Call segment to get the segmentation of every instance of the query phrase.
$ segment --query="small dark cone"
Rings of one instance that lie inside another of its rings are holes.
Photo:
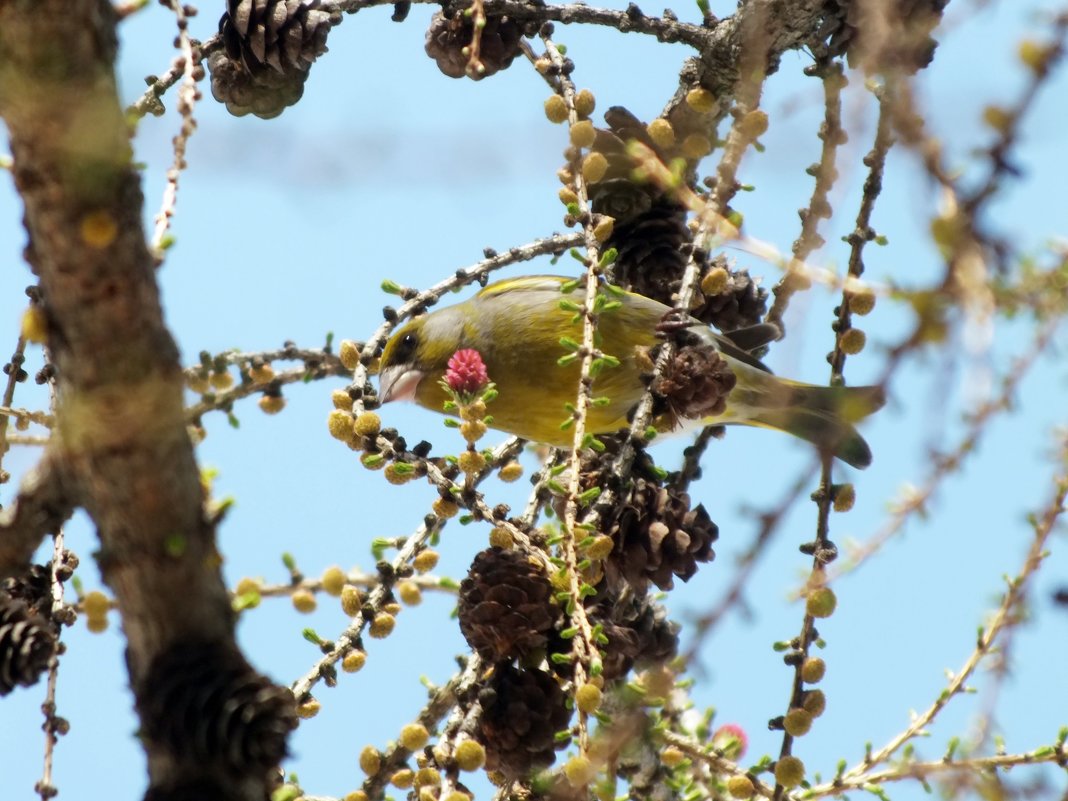
[[[302,96],[307,75],[266,75],[261,79],[254,78],[238,64],[219,51],[209,57],[207,64],[211,73],[212,96],[219,102],[224,103],[231,114],[239,117],[252,114],[263,119],[271,119],[281,114],[284,109],[297,103]]]
[[[51,569],[49,565],[43,565],[33,564],[21,575],[10,577],[0,581],[0,600],[6,595],[13,600],[22,601],[27,607],[30,613],[46,619],[50,616],[52,604],[51,585]]]
[[[629,486],[607,467],[612,456],[626,439],[626,435],[600,437],[606,449],[604,453],[584,455],[580,467],[580,489],[584,491],[594,486],[620,494],[622,501],[612,504],[594,504],[594,509],[601,515],[603,532],[614,540],[614,547],[604,564],[608,587],[619,592],[619,582],[626,582],[635,593],[642,594],[647,590],[650,581],[661,589],[672,589],[674,575],[686,581],[696,572],[698,562],[708,562],[715,558],[712,544],[718,536],[718,529],[701,504],[691,509],[688,494],[661,487],[663,479],[659,478],[650,457],[643,451],[636,454],[632,473],[637,476]]]
[[[718,536],[718,529],[701,504],[691,509],[688,494],[661,487],[657,481],[638,476],[635,480],[631,492],[606,532],[615,539],[615,547],[606,561],[606,574],[612,582],[621,578],[631,585],[636,592],[644,593],[650,581],[662,590],[672,589],[674,576],[686,581],[695,574],[698,562],[708,562],[714,558],[712,543]]]
[[[553,599],[553,588],[541,568],[531,562],[521,551],[489,548],[477,555],[460,587],[458,607],[460,628],[470,646],[486,661],[493,662],[527,657],[545,648],[549,634],[562,616],[562,611]]]
[[[248,772],[251,766],[267,771],[276,766],[287,753],[286,743],[289,733],[297,724],[294,699],[290,690],[278,686],[252,669],[236,650],[220,643],[178,643],[154,661],[137,694],[143,736],[150,741],[165,743],[171,750],[188,758],[226,766]]]
[[[603,155],[607,162],[606,172],[600,180],[589,185],[589,194],[593,212],[613,217],[616,222],[616,237],[621,226],[636,222],[663,198],[663,193],[655,184],[635,180],[633,176],[634,163],[627,151],[628,141],[637,140],[654,150],[663,161],[667,162],[671,156],[657,147],[650,138],[643,123],[623,107],[615,106],[605,112],[604,118],[609,128],[597,128],[591,152]],[[611,238],[606,246],[618,247]]]
[[[202,777],[188,778],[176,777],[173,781],[166,784],[153,786],[148,789],[142,801],[226,801],[235,797],[234,789],[216,778]]]
[[[726,266],[726,258],[718,257],[712,261],[712,268],[721,267],[727,271],[729,276],[727,283],[722,291],[714,295],[700,294],[701,302],[691,310],[691,315],[697,319],[714,326],[721,331],[727,332],[756,325],[761,322],[766,313],[768,292],[753,279],[745,269],[733,270]]]
[[[678,291],[688,256],[686,249],[693,238],[686,225],[686,210],[670,199],[660,198],[648,209],[629,222],[616,225],[605,246],[617,249],[616,272],[617,280],[623,288],[654,299],[668,306],[674,306],[674,294]]]
[[[579,455],[579,484],[580,492],[584,492],[598,486],[601,492],[626,493],[626,485],[619,474],[612,472],[610,468],[612,457],[618,454],[622,446],[629,438],[629,433],[625,430],[615,433],[598,435],[598,439],[604,447],[604,450],[583,449]],[[549,502],[553,510],[561,520],[565,518],[567,499],[564,495],[553,494]],[[611,515],[613,507],[599,508],[595,506],[601,515]]]
[[[913,74],[931,63],[937,44],[930,34],[940,21],[948,0],[891,0],[885,18],[890,24],[890,30],[880,36],[873,33],[881,27],[865,17],[870,13],[881,13],[860,0],[828,0],[827,25],[832,26],[828,41],[828,53],[832,58],[846,53],[850,66],[871,71],[897,69]]]
[[[322,10],[320,0],[227,0],[228,11],[220,18],[219,29],[227,54],[233,60],[242,64],[251,75],[257,78],[269,73],[286,74],[306,74],[316,59],[327,51],[326,42],[331,27],[341,22],[340,12]]]
[[[340,12],[322,10],[320,0],[227,0],[227,10],[220,19],[219,28],[225,51],[212,53],[207,62],[212,74],[212,93],[235,117],[251,113],[265,119],[273,118],[300,99],[312,63],[327,50],[326,41],[330,28],[341,21]]]
[[[486,750],[486,769],[500,771],[513,779],[524,777],[533,770],[547,767],[555,761],[555,752],[568,744],[556,741],[556,733],[567,728],[570,717],[564,693],[552,675],[540,670],[525,670],[506,663],[497,665],[487,684],[478,694],[478,702],[482,710],[476,737]]]
[[[8,694],[17,686],[32,686],[47,668],[49,661],[56,649],[56,639],[48,623],[41,617],[32,613],[24,602],[0,596],[0,696]]]
[[[644,801],[676,801],[678,794],[667,789],[677,782],[672,770],[656,757],[656,752],[650,753],[648,747],[625,750],[621,755],[616,767],[618,776],[626,780],[631,798],[638,798]]]
[[[687,419],[700,419],[721,414],[725,411],[727,399],[736,382],[736,377],[728,365],[715,348],[709,345],[688,345],[678,349],[672,359],[654,385],[654,391],[662,398],[675,422]]]
[[[427,55],[434,59],[442,73],[453,78],[469,77],[475,80],[480,80],[507,68],[521,51],[519,44],[524,31],[520,24],[505,16],[487,16],[479,44],[479,59],[483,67],[481,71],[468,74],[469,56],[462,51],[472,43],[474,24],[472,20],[460,14],[447,18],[439,11],[434,14],[426,35],[425,48]]]
[[[662,663],[674,658],[677,652],[679,626],[668,619],[666,610],[651,600],[647,594],[635,594],[626,587],[621,594],[608,590],[608,582],[601,582],[597,595],[587,599],[586,612],[591,624],[600,625],[607,642],[600,645],[599,650],[602,661],[602,675],[605,681],[612,681],[625,677],[633,667]],[[568,654],[571,650],[571,641],[559,636],[558,631],[549,646],[552,653]],[[573,675],[573,663],[550,660],[549,664],[558,675],[570,679]]]
[[[666,610],[646,597],[632,595],[629,602],[618,602],[612,605],[610,618],[604,625],[604,632],[609,642],[604,651],[604,675],[606,680],[624,677],[634,666],[642,667],[667,662],[677,655],[679,626],[668,619]]]
[[[632,222],[651,209],[656,195],[644,184],[640,184],[628,178],[604,179],[589,186],[589,193],[593,210],[597,213],[613,217],[617,226]],[[619,241],[610,236],[606,246],[618,248]]]
[[[670,306],[674,301],[672,294],[677,291],[688,256],[685,249],[693,240],[686,224],[687,210],[653,183],[634,179],[634,161],[627,151],[628,142],[639,141],[653,151],[663,163],[670,163],[675,153],[657,146],[648,134],[645,124],[624,108],[612,107],[604,114],[609,129],[598,129],[591,152],[602,154],[608,162],[604,177],[588,186],[593,212],[615,218],[614,229],[604,246],[618,251],[613,269],[615,282],[623,288],[657,300]]]
[[[651,183],[633,179],[633,162],[626,150],[628,141],[637,140],[651,148],[665,164],[676,154],[655,145],[640,120],[621,107],[613,107],[604,115],[610,129],[598,129],[592,150],[605,156],[608,166],[603,178],[588,187],[593,211],[615,218],[614,228],[604,246],[618,251],[613,268],[615,283],[625,289],[654,299],[668,306],[674,306],[693,241],[692,234],[687,225],[687,209]],[[761,321],[766,309],[767,291],[760,287],[745,270],[733,271],[728,269],[729,279],[723,290],[710,298],[699,294],[693,316],[724,331],[755,325]],[[719,256],[712,265],[727,268],[725,259]]]

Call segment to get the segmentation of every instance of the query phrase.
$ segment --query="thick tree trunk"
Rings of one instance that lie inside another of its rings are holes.
[[[118,601],[128,642],[128,667],[142,721],[154,797],[169,797],[181,787],[197,787],[216,797],[263,799],[266,773],[262,764],[243,768],[183,744],[181,731],[160,731],[160,721],[143,720],[147,709],[164,716],[180,711],[168,708],[171,702],[203,702],[173,669],[190,647],[204,660],[226,664],[231,684],[265,683],[252,673],[233,645],[233,614],[220,574],[212,522],[205,517],[202,487],[183,415],[182,380],[177,348],[163,321],[154,264],[142,228],[143,199],[115,83],[116,15],[108,0],[0,0],[0,111],[10,134],[16,186],[24,201],[28,262],[39,278],[50,354],[56,370],[57,426],[44,462],[63,493],[65,506],[84,506],[96,524],[100,538],[99,565]],[[10,547],[3,553],[8,562],[24,561],[28,553]],[[170,696],[159,698],[161,680]]]

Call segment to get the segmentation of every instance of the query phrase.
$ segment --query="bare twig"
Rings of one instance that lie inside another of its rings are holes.
[[[224,354],[220,357],[229,364],[245,365],[258,358],[266,364],[278,360],[291,360],[298,359],[305,362],[304,366],[278,372],[266,383],[260,383],[252,380],[240,383],[228,390],[206,393],[200,401],[186,408],[186,420],[191,423],[199,422],[205,413],[221,410],[229,412],[235,401],[263,392],[270,387],[276,387],[334,376],[348,375],[348,370],[344,368],[337,356],[320,350],[287,350],[252,353],[237,352]],[[189,379],[197,376],[198,368],[187,368],[185,372]]]
[[[913,718],[908,727],[841,776],[841,781],[855,779],[871,771],[872,767],[884,763],[908,741],[921,734],[951,699],[966,689],[966,683],[984,657],[988,655],[1004,630],[1014,625],[1018,607],[1022,604],[1029,581],[1045,558],[1046,543],[1060,517],[1065,513],[1065,501],[1068,496],[1068,435],[1062,434],[1061,448],[1058,454],[1060,469],[1053,478],[1051,500],[1033,520],[1034,535],[1023,564],[1014,577],[1007,579],[1008,587],[998,608],[980,632],[974,649],[959,670],[952,674],[949,683],[928,708]]]
[[[748,775],[753,784],[756,794],[769,799],[773,793],[773,788],[757,779],[731,760],[716,753],[714,748],[707,744],[698,743],[695,739],[673,731],[666,731],[661,734],[665,741],[678,749],[684,754],[692,759],[708,765],[718,774],[726,776],[741,775]]]
[[[355,648],[364,628],[371,622],[367,617],[380,611],[403,569],[412,562],[416,555],[428,547],[429,540],[440,531],[446,521],[431,515],[409,536],[385,570],[380,570],[380,579],[373,587],[361,610],[354,616],[345,630],[334,640],[333,644],[307,673],[292,684],[293,693],[299,700],[308,695],[315,684],[332,670],[336,664]],[[433,462],[424,460],[422,464],[429,480],[450,497],[455,497],[458,503],[466,503],[484,519],[494,520],[494,513],[475,493],[465,496],[461,486],[448,479]],[[483,471],[476,477],[474,484],[480,483],[497,466],[513,459],[523,440],[511,438],[497,448]],[[514,538],[533,553],[545,554],[532,546],[525,532],[504,521],[497,523],[508,527]],[[389,448],[389,441],[382,440],[382,446]]]
[[[824,119],[819,131],[819,137],[822,143],[820,161],[808,169],[815,179],[811,197],[806,208],[801,210],[802,229],[792,248],[792,256],[786,273],[773,289],[774,301],[765,318],[769,322],[774,324],[785,334],[784,315],[789,302],[794,293],[811,285],[808,277],[794,269],[794,265],[802,263],[825,242],[818,230],[820,220],[830,218],[832,211],[829,200],[829,194],[837,176],[836,161],[838,148],[846,139],[841,120],[841,92],[846,83],[841,64],[831,63],[819,67],[814,73],[822,78],[824,94]]]
[[[181,54],[174,64],[181,69],[182,83],[178,93],[178,110],[181,117],[180,131],[173,139],[174,158],[166,177],[166,184],[160,209],[155,218],[155,227],[150,243],[157,259],[161,259],[166,234],[176,206],[179,176],[186,165],[185,155],[189,139],[197,127],[193,112],[198,97],[197,82],[204,75],[198,47],[189,36],[186,6],[179,0],[164,0],[175,14],[178,28],[177,45]]]
[[[468,46],[469,54],[466,69],[468,75],[477,76],[484,72],[485,68],[481,59],[481,41],[486,22],[486,17],[483,0],[471,0],[470,6],[465,10],[464,14],[469,14],[472,24],[472,37]]]
[[[0,417],[7,418],[14,418],[18,421],[21,420],[38,424],[50,429],[54,424],[54,415],[48,413],[31,411],[31,410],[15,408],[6,405],[0,407]]]
[[[446,684],[432,691],[429,700],[416,717],[416,722],[422,725],[430,732],[436,731],[440,721],[452,708],[453,712],[448,725],[452,725],[458,716],[462,720],[462,715],[457,706],[457,700],[467,695],[478,680],[485,667],[475,653],[467,657],[463,668],[451,677]],[[382,797],[384,789],[395,770],[404,764],[412,754],[398,742],[393,745],[382,757],[380,770],[365,779],[362,788],[370,799],[378,799]]]
[[[816,785],[804,791],[793,794],[793,797],[807,801],[817,798],[840,795],[853,789],[872,790],[887,782],[933,778],[965,774],[978,776],[1025,765],[1057,763],[1062,765],[1068,756],[1063,745],[1041,747],[1028,752],[995,755],[962,759],[921,762],[906,761],[877,771],[869,770],[856,775],[849,775]]]
[[[875,235],[870,226],[870,217],[882,185],[882,175],[886,156],[892,143],[890,116],[882,105],[873,146],[865,161],[869,168],[854,232],[849,239],[851,250],[848,273],[850,279],[859,280],[863,271],[862,248]],[[833,456],[823,453],[819,486],[813,498],[817,505],[816,538],[805,546],[805,553],[812,553],[812,565],[805,592],[822,590],[827,582],[827,565],[837,557],[837,549],[830,539],[830,515],[834,502],[836,488],[832,482]],[[802,670],[816,636],[815,617],[807,605],[800,632],[793,644],[790,663],[793,667],[793,678],[785,720],[792,714],[804,712],[805,691]],[[851,325],[850,292],[847,288],[837,311],[835,347],[829,359],[831,367],[830,382],[831,386],[844,384],[844,369],[847,349],[843,345],[843,336]],[[841,132],[833,127],[839,120],[838,94],[833,86],[828,88],[827,107],[824,124],[828,135],[838,137]],[[780,759],[791,754],[794,736],[789,726],[783,725],[783,737],[780,749]],[[774,797],[778,801],[785,791],[784,785],[777,782]],[[791,293],[785,291],[782,296],[785,302]],[[852,352],[860,352],[858,348],[848,348]],[[826,169],[833,170],[833,164]]]
[[[42,707],[46,718],[43,727],[45,737],[42,776],[35,788],[42,801],[52,798],[58,792],[52,781],[54,751],[60,734],[65,733],[67,722],[56,714],[56,690],[58,679],[59,656],[58,648],[49,661],[46,694]],[[64,536],[61,528],[54,534],[51,576],[52,610],[54,615],[62,610],[64,605],[64,587],[57,574],[57,570],[64,560]]]
[[[256,594],[263,598],[291,596],[295,591],[302,590],[314,593],[325,592],[322,578],[304,578],[298,582],[292,582],[273,584],[261,584],[256,586]],[[410,576],[403,580],[412,583],[420,589],[434,591],[455,595],[456,589],[453,582],[440,576],[424,574]],[[346,572],[344,583],[371,591],[382,584],[382,578],[380,574],[353,569]],[[232,595],[237,596],[237,591],[233,590]]]
[[[17,341],[15,349],[9,362],[8,375],[2,399],[2,404],[5,409],[9,409],[13,401],[15,390],[25,357],[26,339],[20,335]],[[3,414],[0,418],[0,484],[6,479],[2,467],[3,459],[8,449],[7,444],[8,414]]]
[[[779,502],[770,509],[756,516],[761,524],[748,548],[736,558],[737,567],[734,575],[719,602],[708,611],[695,618],[693,639],[683,658],[689,663],[693,662],[707,637],[715,628],[729,610],[740,602],[749,578],[765,548],[777,531],[786,514],[809,485],[815,472],[815,469],[807,469],[799,475]]]
[[[595,234],[586,182],[581,167],[578,147],[572,153],[571,163],[572,185],[577,199],[578,219],[582,222],[587,265],[582,310],[583,330],[579,361],[580,371],[572,420],[573,439],[569,459],[569,478],[560,547],[568,582],[571,621],[575,634],[572,640],[573,687],[576,692],[585,684],[599,657],[592,627],[586,612],[583,589],[585,583],[580,571],[577,544],[582,539],[582,532],[577,526],[577,516],[580,503],[583,451],[587,446],[587,416],[592,403],[594,361],[604,357],[595,344],[598,318],[599,275],[603,268],[600,262],[600,245]],[[565,66],[563,56],[551,38],[543,31],[543,39],[549,59],[557,67],[560,92],[567,107],[569,128],[573,129],[581,119],[575,107],[576,88]],[[577,704],[579,750],[584,753],[589,749],[588,710]]]
[[[1033,42],[1026,42],[1020,51],[1029,70],[1028,81],[1012,106],[1006,109],[994,109],[987,112],[987,122],[998,133],[992,144],[985,149],[985,155],[989,163],[988,175],[976,188],[964,196],[961,203],[962,211],[973,218],[977,212],[999,189],[1004,176],[1017,174],[1018,170],[1011,162],[1009,154],[1018,141],[1023,120],[1034,105],[1039,92],[1051,79],[1064,56],[1065,38],[1068,33],[1068,15],[1063,12],[1054,17],[1051,42],[1043,46]]]
[[[28,563],[44,536],[58,531],[60,527],[73,513],[76,503],[65,483],[62,472],[58,470],[51,454],[46,453],[35,467],[30,470],[24,477],[18,494],[12,503],[0,512],[0,576],[13,575]]]
[[[893,505],[890,517],[866,542],[849,552],[846,560],[828,572],[828,582],[856,569],[876,553],[903,528],[915,513],[923,511],[945,479],[959,471],[963,463],[976,449],[991,420],[995,415],[1009,410],[1017,388],[1041,354],[1045,352],[1061,322],[1060,318],[1054,317],[1043,324],[1023,355],[1017,358],[1002,380],[999,392],[996,397],[986,401],[968,416],[966,429],[958,444],[947,453],[933,460],[933,468],[920,487],[910,487]]]

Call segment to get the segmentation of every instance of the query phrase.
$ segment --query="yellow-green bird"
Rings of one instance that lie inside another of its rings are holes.
[[[569,415],[565,405],[575,403],[579,374],[578,361],[561,367],[562,337],[581,342],[582,324],[573,311],[561,307],[564,276],[513,277],[492,284],[464,302],[415,318],[396,331],[385,346],[380,363],[381,401],[408,399],[440,413],[448,396],[441,384],[449,359],[460,349],[478,350],[499,393],[489,407],[492,427],[535,442],[564,447],[571,445],[573,431],[560,428]],[[700,424],[741,424],[781,430],[803,439],[857,468],[869,466],[871,450],[852,424],[882,407],[885,395],[880,387],[830,387],[810,385],[773,376],[767,368],[732,340],[715,333],[695,319],[690,330],[717,350],[737,379],[722,414],[701,419]],[[628,425],[627,415],[645,391],[649,349],[665,341],[656,331],[670,308],[640,294],[616,292],[609,298],[622,304],[598,316],[597,348],[619,360],[619,366],[603,368],[594,381],[593,394],[609,401],[588,411],[587,430],[595,434],[614,432]]]

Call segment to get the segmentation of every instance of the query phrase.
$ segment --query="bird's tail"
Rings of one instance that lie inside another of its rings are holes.
[[[843,387],[815,386],[767,375],[757,377],[755,385],[742,381],[731,397],[732,404],[737,400],[746,412],[729,421],[780,430],[810,442],[823,452],[832,455],[857,468],[870,466],[872,456],[870,448],[853,424],[881,408],[885,402],[885,391],[879,386]]]

